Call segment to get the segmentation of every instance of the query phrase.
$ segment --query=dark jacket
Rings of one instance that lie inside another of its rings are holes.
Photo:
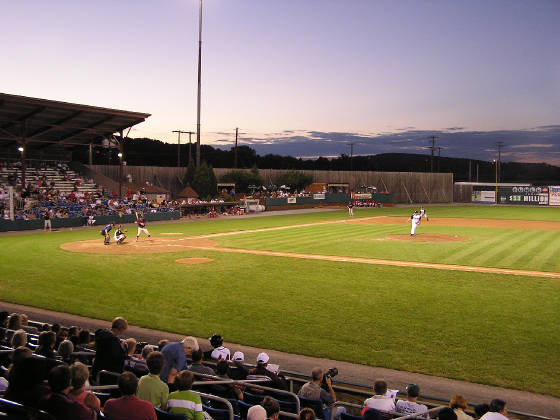
[[[125,359],[126,359],[126,352],[119,338],[113,334],[112,330],[106,329],[100,329],[95,332],[95,343],[96,355],[93,364],[92,372],[93,378],[96,378],[97,374],[100,370],[106,370],[114,372],[122,373]]]

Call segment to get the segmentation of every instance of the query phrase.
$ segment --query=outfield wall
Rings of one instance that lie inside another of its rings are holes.
[[[13,231],[32,230],[43,229],[44,223],[43,219],[25,220],[16,220],[12,221],[8,220],[0,219],[0,231]],[[136,219],[135,214],[126,214],[121,216],[95,216],[96,226],[103,226],[112,222],[119,224],[133,223]],[[57,218],[51,219],[51,224],[53,229],[85,226],[88,217],[79,217],[77,218]],[[144,216],[148,222],[166,220],[178,220],[181,216],[180,211],[174,211],[163,213],[145,213]]]
[[[348,183],[351,190],[356,190],[360,185],[375,186],[380,191],[386,191],[392,194],[395,203],[453,203],[453,173],[389,172],[359,171],[325,171],[305,170],[301,172],[312,176],[313,182],[332,183]],[[123,176],[130,174],[134,183],[143,183],[147,181],[175,193],[181,189],[179,182],[184,176],[187,168],[169,167],[137,166],[124,166],[123,171]],[[91,165],[90,168],[111,179],[118,180],[119,174],[119,166],[113,165]],[[266,185],[275,184],[278,178],[288,170],[259,169],[259,174],[264,180]],[[232,168],[214,168],[214,173],[219,181]]]

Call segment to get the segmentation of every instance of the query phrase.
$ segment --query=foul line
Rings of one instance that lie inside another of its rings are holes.
[[[401,267],[445,270],[471,272],[524,276],[551,278],[560,278],[560,273],[525,270],[506,269],[485,267],[466,266],[445,264],[439,264],[419,262],[377,259],[320,255],[314,254],[286,253],[282,252],[228,248],[197,246],[190,246],[186,245],[185,248],[201,250],[243,254],[247,254],[304,259],[337,262],[346,262],[376,265],[385,265]]]

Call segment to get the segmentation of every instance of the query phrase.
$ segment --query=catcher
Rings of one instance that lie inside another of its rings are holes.
[[[114,233],[114,240],[117,244],[118,245],[122,244],[126,238],[125,232],[127,232],[127,230],[125,229],[123,229],[122,225],[119,225],[116,229]]]

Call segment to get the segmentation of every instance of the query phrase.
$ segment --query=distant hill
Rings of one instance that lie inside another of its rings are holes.
[[[434,172],[454,173],[454,181],[465,181],[494,182],[496,178],[495,163],[486,161],[434,156],[433,163],[430,155],[391,153],[366,156],[354,156],[351,160],[349,155],[343,154],[336,158],[329,159],[321,157],[313,160],[269,154],[261,156],[253,149],[247,146],[239,146],[238,151],[238,168],[249,168],[256,166],[261,169],[340,170],[375,171],[410,172],[430,172],[432,164]],[[162,166],[177,166],[178,145],[147,138],[130,139],[126,137],[124,145],[124,156],[128,165]],[[530,182],[543,185],[560,183],[560,167],[539,163],[501,162],[500,182]],[[226,168],[234,166],[234,149],[224,150],[201,144],[201,159],[213,167]],[[117,151],[113,149],[97,149],[93,159],[95,164],[118,164]],[[188,144],[182,144],[180,151],[180,165],[187,166],[189,157]],[[88,163],[88,150],[75,150],[72,158],[83,163]],[[193,142],[191,152],[194,161],[196,146]]]

